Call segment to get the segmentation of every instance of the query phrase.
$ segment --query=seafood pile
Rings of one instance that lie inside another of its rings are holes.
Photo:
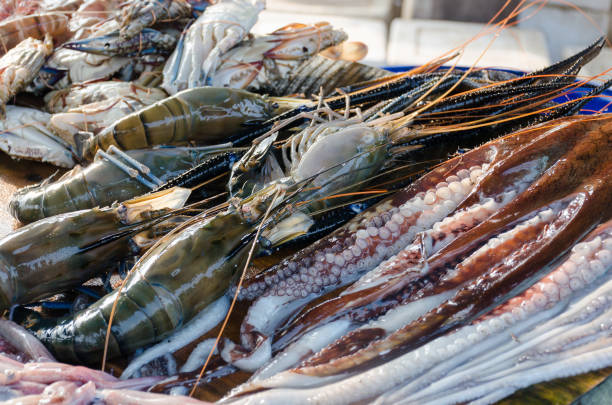
[[[583,116],[586,104],[606,90],[612,81],[578,79],[581,68],[597,55],[606,42],[602,37],[578,53],[541,70],[524,74],[481,68],[456,69],[455,51],[401,74],[329,56],[348,36],[328,23],[290,24],[262,37],[249,33],[265,3],[261,0],[220,0],[214,3],[178,0],[32,2],[8,1],[0,11],[0,111],[3,115],[0,148],[14,158],[36,160],[63,168],[48,179],[16,191],[9,203],[11,214],[23,224],[0,241],[0,363],[2,382],[0,399],[15,403],[204,403],[194,397],[226,403],[494,403],[531,384],[612,366],[609,344],[609,272],[612,262],[612,117],[602,111]],[[490,26],[494,33],[527,8],[519,6]]]

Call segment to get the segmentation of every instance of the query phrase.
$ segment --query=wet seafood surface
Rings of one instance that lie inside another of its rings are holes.
[[[606,45],[602,37],[575,54],[533,73],[453,66],[462,49],[455,49],[423,66],[397,73],[359,63],[367,49],[327,22],[307,24],[291,21],[264,36],[249,33],[266,2],[259,0],[24,1],[9,1],[0,6],[0,371],[0,402],[11,404],[26,403],[135,404],[139,403],[318,404],[487,404],[521,396],[532,385],[588,374],[597,381],[612,367],[612,118],[607,99],[612,82],[605,74],[586,79],[579,73]],[[497,15],[487,27],[492,33],[534,6],[528,1]]]

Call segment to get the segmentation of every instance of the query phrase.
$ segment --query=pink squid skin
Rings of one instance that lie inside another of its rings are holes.
[[[173,396],[144,392],[124,390],[105,389],[100,391],[99,392],[99,396],[104,399],[104,402],[109,405],[139,405],[143,404],[152,405],[207,405],[211,403],[184,396]]]
[[[499,177],[500,169],[529,165],[531,157],[561,155],[515,199],[486,221],[455,240],[426,261],[430,271],[454,266],[454,272],[437,282],[424,281],[400,300],[405,302],[460,286],[459,291],[449,300],[382,339],[377,336],[358,344],[352,353],[346,350],[347,343],[328,346],[294,371],[310,375],[325,375],[334,374],[363,364],[379,356],[381,352],[410,348],[470,319],[484,307],[495,304],[497,300],[539,269],[543,268],[578,241],[587,232],[610,215],[608,208],[612,202],[612,163],[608,158],[612,148],[612,119],[609,115],[595,118],[576,118],[561,120],[555,124],[566,123],[547,131],[555,122],[547,124],[534,140],[510,154],[508,158],[496,165],[479,185],[480,192],[502,188],[505,178]],[[518,220],[546,209],[552,209],[545,222],[536,223],[513,237],[493,243],[481,259],[469,261],[471,253]],[[463,204],[471,204],[476,197],[473,193]]]
[[[68,403],[76,405],[86,405],[91,403],[97,398],[103,399],[105,404],[110,405],[135,405],[146,404],[153,405],[157,404],[164,405],[170,405],[174,404],[185,405],[206,405],[211,403],[187,397],[181,396],[172,396],[145,392],[135,391],[127,389],[96,389],[96,386],[92,381],[79,386],[73,382],[67,381],[57,381],[47,385],[43,385],[41,392],[21,392],[26,395],[3,402],[8,405],[17,405],[51,403]]]
[[[20,392],[25,395],[37,395],[42,393],[47,386],[46,384],[39,383],[27,381],[19,381],[10,387]]]
[[[66,403],[75,404],[89,404],[94,400],[97,390],[115,390],[120,397],[132,395],[133,390],[140,390],[148,388],[159,382],[163,377],[146,377],[127,380],[121,380],[105,372],[81,366],[75,366],[56,362],[36,338],[9,320],[1,320],[0,325],[0,341],[3,352],[0,356],[0,386],[4,387],[9,395],[19,395],[2,403],[13,404]],[[21,363],[26,360],[30,362]]]
[[[19,397],[3,402],[8,405],[18,405],[55,403],[81,405],[86,405],[90,403],[94,400],[96,392],[94,383],[87,383],[79,387],[72,382],[64,381],[57,381],[45,387],[41,393],[37,394],[32,394]]]
[[[136,378],[128,380],[121,380],[105,372],[81,366],[77,366],[51,361],[30,362],[22,363],[0,353],[0,385],[23,387],[36,391],[37,386],[41,385],[45,386],[58,381],[68,381],[80,384],[91,382],[99,389],[107,388],[110,389],[142,389],[150,387],[160,381],[162,377],[150,377]]]

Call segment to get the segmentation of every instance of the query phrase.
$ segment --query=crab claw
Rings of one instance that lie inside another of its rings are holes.
[[[24,107],[9,105],[6,109],[6,119],[0,121],[0,150],[8,154],[15,159],[25,159],[46,162],[62,167],[70,168],[74,166],[75,162],[69,145],[46,128],[46,124],[50,119],[50,115],[41,111]]]
[[[118,47],[116,44],[119,38],[118,31],[110,34],[96,37],[91,37],[80,40],[64,43],[61,47],[68,49],[84,52],[100,55],[113,56],[118,55]]]
[[[111,56],[131,56],[153,54],[169,54],[175,47],[177,39],[172,36],[153,29],[145,28],[137,35],[127,40],[122,39],[118,30],[109,34],[65,43],[62,47],[73,50],[100,55]]]
[[[33,79],[32,83],[28,86],[27,91],[31,92],[37,95],[40,95],[46,92],[50,89],[53,89],[53,86],[59,81],[66,76],[68,70],[64,69],[60,69],[48,66],[43,66],[40,70],[37,76]]]
[[[328,22],[318,22],[320,23],[305,25],[307,24],[296,23],[290,24],[279,29],[270,34],[279,44],[273,48],[264,53],[264,57],[283,60],[292,60],[299,59],[311,56],[328,47],[342,42],[347,39],[347,34],[340,30],[334,30]]]

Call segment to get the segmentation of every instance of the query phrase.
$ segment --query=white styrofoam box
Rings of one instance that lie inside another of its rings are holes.
[[[264,10],[260,14],[257,22],[251,31],[252,33],[261,35],[272,32],[290,23],[313,23],[322,21],[326,21],[332,24],[336,28],[342,28],[348,35],[348,41],[359,41],[365,43],[368,47],[368,54],[361,62],[379,66],[385,65],[386,59],[387,28],[385,23],[381,20],[348,17],[332,15],[321,15],[300,13],[296,14]]]
[[[611,68],[612,68],[612,49],[607,47],[603,48],[598,56],[581,69],[580,76],[587,77],[598,75]],[[580,51],[584,47],[571,46],[567,46],[562,48],[562,55],[564,59]],[[612,77],[612,72],[597,78],[601,80],[606,80]]]
[[[425,63],[439,56],[464,43],[480,33],[485,28],[485,24],[431,20],[413,20],[395,19],[391,25],[387,56],[387,62],[391,65],[417,65]],[[492,33],[474,40],[465,47],[458,64],[464,66],[470,66],[483,54],[476,66],[483,67],[505,67],[531,71],[541,68],[550,63],[544,37],[539,31],[511,28],[507,28],[500,32],[488,49],[486,48],[494,37]]]
[[[609,11],[612,7],[612,0],[567,0],[565,1],[551,0],[548,5],[559,6],[567,6],[567,2],[573,4],[583,9],[597,10],[604,11]]]
[[[387,21],[390,21],[392,17],[394,0],[337,0],[333,1],[327,0],[266,0],[266,9],[272,11],[288,12],[296,14],[320,14],[379,19]]]
[[[584,10],[588,18],[579,12],[571,8],[548,5],[529,18],[518,23],[520,28],[538,29],[543,32],[546,37],[549,50],[552,60],[555,61],[562,59],[562,48],[568,46],[585,47],[592,43],[598,37],[605,34],[609,26],[610,18],[609,13],[603,12],[588,12]],[[594,22],[598,27],[594,26]]]
[[[486,21],[496,13],[503,5],[505,1],[463,0],[461,2],[446,0],[403,0],[401,18],[441,19],[441,14],[453,20],[472,21]],[[612,8],[612,0],[549,0],[548,6],[572,9],[570,3],[586,11],[610,11]],[[459,12],[462,16],[469,15],[475,17],[470,19],[458,18],[452,18],[453,10],[458,8]],[[512,6],[506,9],[511,10]],[[534,10],[533,6],[530,10]]]
[[[421,18],[425,17],[430,18],[433,14],[433,7],[434,3],[431,1],[407,0],[402,0],[401,18],[406,19]]]
[[[402,8],[401,17],[407,19],[411,18],[420,19],[439,19],[456,21],[477,22],[488,22],[504,5],[506,0],[463,0],[459,1],[455,0],[402,0]],[[508,6],[506,10],[512,9]]]

